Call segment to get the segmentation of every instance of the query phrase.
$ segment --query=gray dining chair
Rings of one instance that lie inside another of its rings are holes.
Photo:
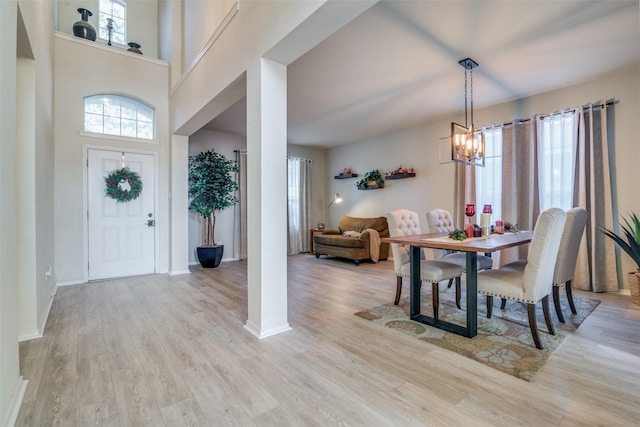
[[[488,318],[492,317],[493,300],[494,296],[518,301],[526,303],[530,329],[536,348],[543,349],[537,327],[536,316],[536,303],[541,300],[546,324],[550,334],[555,336],[555,330],[553,326],[549,312],[549,296],[552,292],[554,271],[566,218],[566,213],[562,209],[552,208],[544,211],[540,214],[535,225],[526,263],[523,270],[501,269],[485,270],[478,273],[477,281],[479,293],[486,295],[487,313]]]
[[[439,282],[446,281],[452,279],[456,279],[456,305],[460,309],[460,277],[463,271],[462,267],[452,263],[436,260],[421,260],[420,265],[421,282],[428,282],[432,284],[432,299],[434,314],[434,318],[438,318],[439,296],[439,290],[438,286]],[[412,211],[405,209],[397,209],[387,214],[390,237],[404,236],[411,235],[422,234],[420,226],[418,214]],[[400,299],[402,288],[403,278],[410,278],[410,257],[408,248],[400,244],[392,243],[391,246],[394,264],[394,270],[397,278],[396,285],[396,294],[394,304],[397,305]]]
[[[561,308],[560,297],[559,293],[560,287],[564,284],[568,302],[572,313],[577,314],[572,295],[572,283],[574,276],[576,267],[577,257],[585,227],[589,216],[587,211],[579,206],[566,211],[566,221],[562,234],[560,246],[554,270],[553,285],[553,297],[555,310],[558,318],[561,323],[566,323]],[[526,265],[526,260],[518,260],[500,267],[504,270],[508,270],[523,271]]]

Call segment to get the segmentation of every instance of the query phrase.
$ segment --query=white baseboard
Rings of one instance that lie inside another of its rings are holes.
[[[188,270],[181,270],[173,271],[169,272],[170,277],[171,276],[178,275],[190,274],[191,272],[191,271],[187,269]]]
[[[261,330],[256,327],[251,323],[248,320],[243,327],[253,335],[260,339],[266,338],[287,331],[292,330],[288,323],[275,328],[271,328],[270,330]]]
[[[54,285],[46,308],[44,309],[40,318],[40,323],[37,331],[29,334],[21,335],[17,338],[19,342],[35,339],[42,338],[44,333],[44,331],[52,305],[55,296],[57,292],[57,285]]]
[[[83,284],[89,283],[85,280],[75,280],[77,281],[58,282],[56,283],[57,287],[67,286]]]
[[[16,385],[16,389],[12,396],[11,400],[9,404],[7,413],[5,418],[2,423],[2,427],[11,427],[15,426],[26,390],[28,380],[20,376]]]

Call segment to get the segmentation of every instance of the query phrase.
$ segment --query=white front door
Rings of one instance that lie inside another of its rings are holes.
[[[152,155],[93,149],[88,149],[88,156],[88,276],[90,280],[155,273],[155,161]],[[143,187],[138,198],[125,202],[119,202],[106,195],[105,177],[124,166],[140,175]]]

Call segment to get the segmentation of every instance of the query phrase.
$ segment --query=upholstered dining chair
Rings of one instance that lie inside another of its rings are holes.
[[[450,211],[442,209],[434,209],[426,213],[429,232],[433,233],[444,232],[449,232],[455,229]],[[466,254],[462,252],[449,252],[442,249],[432,249],[436,259],[442,261],[453,263],[458,265],[466,270]],[[493,265],[493,261],[491,257],[478,254],[477,259],[477,271],[491,269]],[[451,287],[451,281],[448,286]]]
[[[478,292],[486,295],[487,311],[487,318],[492,316],[493,296],[519,301],[527,303],[529,324],[535,346],[539,349],[543,349],[538,332],[535,309],[538,301],[542,301],[542,306],[547,327],[550,334],[555,336],[555,330],[553,326],[549,312],[549,296],[552,292],[554,271],[566,218],[566,214],[562,209],[550,208],[540,214],[535,225],[532,240],[530,244],[526,265],[522,271],[509,269],[485,270],[478,273],[477,280]]]
[[[561,323],[566,323],[561,308],[559,292],[560,286],[564,284],[567,297],[571,312],[577,315],[577,311],[572,296],[572,291],[571,287],[575,272],[578,252],[586,224],[589,216],[587,211],[579,206],[566,211],[566,221],[562,234],[560,246],[556,260],[553,281],[553,298],[555,310],[558,318]],[[501,266],[501,269],[508,270],[523,271],[526,265],[526,260],[518,260]]]
[[[428,282],[432,284],[432,297],[434,317],[438,318],[439,296],[439,290],[438,286],[439,282],[446,281],[455,278],[456,282],[456,305],[460,309],[460,279],[463,269],[459,266],[452,263],[435,260],[421,260],[420,272],[422,282]],[[387,219],[389,227],[389,232],[391,237],[422,234],[420,227],[418,214],[412,211],[405,209],[397,209],[387,214]],[[393,257],[395,273],[397,277],[396,288],[396,294],[394,304],[398,304],[401,296],[403,277],[410,278],[410,260],[409,249],[402,245],[393,243],[391,246]]]

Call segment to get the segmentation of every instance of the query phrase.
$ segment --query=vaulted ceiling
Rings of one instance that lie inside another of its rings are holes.
[[[288,69],[288,142],[297,144],[330,147],[388,133],[459,112],[464,108],[464,70],[457,62],[469,56],[480,64],[474,72],[474,108],[480,108],[588,81],[608,72],[640,61],[640,14],[638,1],[575,1],[381,1],[291,64]],[[243,100],[207,124],[206,128],[245,135],[246,109]]]

